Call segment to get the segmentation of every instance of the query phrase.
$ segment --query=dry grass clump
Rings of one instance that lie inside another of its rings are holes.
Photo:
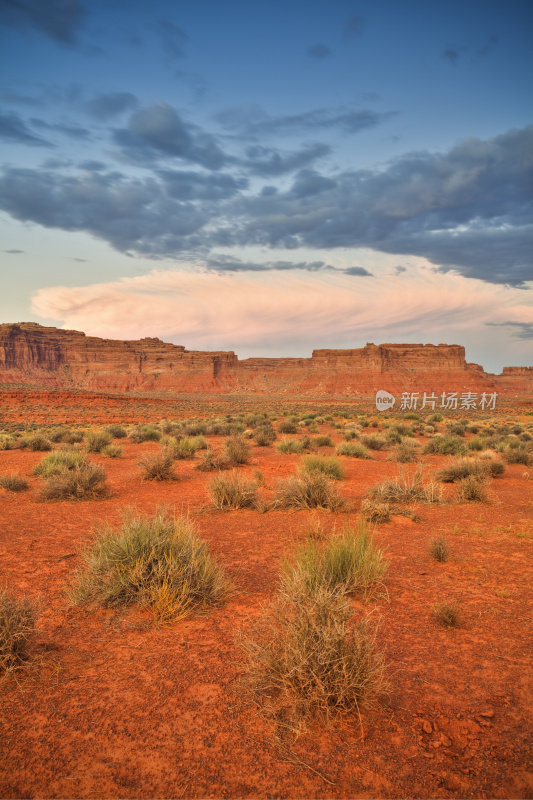
[[[14,449],[18,446],[17,441],[15,437],[7,434],[0,434],[0,451],[5,451],[9,450]]]
[[[377,646],[377,627],[367,618],[354,625],[350,604],[342,592],[323,585],[313,594],[296,595],[282,586],[274,602],[267,608],[248,634],[241,634],[240,642],[248,660],[246,681],[255,694],[262,698],[264,710],[287,729],[297,732],[305,726],[305,720],[311,716],[326,720],[338,712],[357,711],[361,702],[371,706],[387,688],[383,656]]]
[[[487,489],[485,476],[469,475],[459,481],[458,484],[457,498],[458,502],[477,502],[484,503],[488,501]]]
[[[355,441],[343,441],[337,446],[336,451],[337,455],[342,455],[355,458],[365,459],[369,459],[371,458],[370,454],[365,446],[359,442]]]
[[[239,465],[248,463],[250,454],[249,446],[246,441],[241,435],[237,434],[228,438],[224,444],[223,455],[226,460],[232,465]]]
[[[403,440],[396,445],[389,459],[389,460],[401,463],[410,463],[418,461],[419,449],[420,447],[416,441],[407,440]]]
[[[458,604],[450,601],[444,601],[434,608],[434,613],[437,620],[447,627],[460,627],[463,623],[463,614]]]
[[[277,435],[270,420],[264,420],[256,426],[253,438],[258,446],[266,447],[272,444],[277,439]]]
[[[29,656],[29,644],[34,634],[37,615],[35,608],[27,599],[20,601],[11,596],[6,590],[0,590],[0,673],[15,669],[23,664]]]
[[[333,511],[338,510],[344,505],[344,501],[339,496],[336,489],[326,475],[320,472],[312,472],[304,473],[299,476],[293,476],[279,481],[274,500],[274,507],[285,509],[300,509],[323,508]]]
[[[52,448],[52,444],[47,437],[40,433],[36,433],[34,434],[30,434],[22,437],[19,442],[19,447],[22,449],[28,449],[31,451],[50,451]]]
[[[482,478],[487,476],[496,477],[502,474],[505,470],[505,465],[500,461],[492,459],[466,458],[458,458],[437,473],[437,479],[443,482],[452,483],[463,479],[470,475],[478,478]]]
[[[364,446],[372,450],[379,451],[385,449],[389,446],[389,442],[385,438],[378,435],[370,434],[361,436],[360,439]]]
[[[427,454],[456,455],[463,454],[466,449],[465,443],[458,436],[452,435],[445,436],[440,434],[439,433],[427,442],[423,452]]]
[[[73,469],[87,463],[87,460],[84,453],[79,450],[71,449],[64,449],[55,451],[44,457],[40,463],[33,468],[33,473],[45,478]]]
[[[14,492],[22,491],[28,488],[28,482],[17,473],[11,473],[11,474],[0,475],[0,487],[6,490]]]
[[[213,477],[208,486],[209,493],[214,506],[221,510],[232,510],[244,508],[256,508],[258,505],[257,488],[257,484],[240,475],[237,471],[234,470],[228,475],[219,474]]]
[[[100,453],[104,447],[110,444],[113,438],[109,432],[105,430],[92,430],[87,433],[86,438],[86,444],[87,452],[94,453]]]
[[[343,466],[337,458],[318,455],[310,455],[303,458],[300,463],[299,468],[300,472],[305,473],[318,472],[323,474],[327,477],[337,480],[342,480],[345,476],[345,472]]]
[[[442,496],[442,490],[434,484],[423,485],[421,472],[418,468],[411,477],[400,471],[398,478],[387,480],[370,489],[366,494],[370,499],[382,503],[396,503],[403,504],[414,502],[434,503],[441,502]]]
[[[99,498],[107,495],[106,476],[105,470],[101,467],[84,461],[72,468],[65,468],[48,476],[40,492],[40,499],[45,500],[78,500]]]
[[[333,442],[330,436],[326,434],[319,434],[312,439],[313,444],[318,447],[333,447]]]
[[[503,450],[503,457],[508,464],[521,464],[527,466],[533,466],[533,449],[532,449],[526,445],[521,445],[518,447],[513,448],[509,447]]]
[[[437,537],[430,542],[429,549],[430,554],[437,562],[444,563],[449,560],[450,550],[447,540],[443,537]]]
[[[114,444],[112,443],[102,448],[102,454],[110,458],[120,458],[123,454],[123,448],[119,445]]]
[[[110,434],[113,438],[118,439],[122,439],[127,437],[127,433],[126,429],[122,426],[118,424],[111,424],[105,426],[104,430]]]
[[[198,609],[221,602],[227,593],[229,586],[223,572],[210,554],[206,543],[196,536],[192,523],[186,518],[173,519],[159,510],[152,518],[144,517],[129,513],[118,530],[108,527],[101,530],[91,546],[82,554],[83,566],[78,572],[71,593],[72,600],[75,604],[93,601],[105,606],[128,606],[134,604],[150,607],[159,623],[170,623]]]
[[[228,469],[230,465],[226,459],[219,453],[209,448],[201,453],[195,468],[200,471],[212,471]]]
[[[176,480],[177,476],[173,468],[173,453],[167,450],[162,450],[161,452],[154,454],[147,455],[139,461],[139,465],[142,471],[142,479],[150,481],[159,481],[159,482]]]
[[[161,431],[153,425],[145,424],[136,427],[133,431],[130,432],[129,437],[134,443],[141,443],[147,441],[159,441],[161,438]]]
[[[366,597],[373,592],[381,585],[383,577],[388,568],[388,562],[384,559],[382,551],[376,547],[371,529],[365,519],[360,519],[356,527],[345,527],[341,533],[336,533],[327,542],[322,543],[314,536],[308,539],[297,551],[293,559],[284,562],[282,569],[282,581],[288,593],[296,594],[307,593],[315,593],[321,588],[339,589],[346,593],[359,593]]]
[[[293,434],[298,432],[297,420],[291,417],[280,421],[277,426],[278,432],[286,434]]]
[[[378,524],[388,522],[390,521],[392,508],[388,502],[380,502],[366,498],[362,501],[361,512],[364,518],[369,522]]]
[[[276,444],[276,449],[277,451],[285,454],[290,453],[302,453],[304,450],[304,442],[300,439],[284,439]]]

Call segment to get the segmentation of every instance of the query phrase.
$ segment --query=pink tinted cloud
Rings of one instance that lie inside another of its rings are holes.
[[[533,309],[523,302],[523,292],[448,273],[440,274],[428,268],[420,268],[410,275],[356,278],[339,273],[307,273],[303,272],[218,274],[213,272],[196,273],[173,270],[154,270],[144,275],[81,287],[54,287],[39,289],[32,298],[32,310],[40,316],[60,321],[63,327],[81,330],[91,335],[115,338],[135,339],[145,336],[156,336],[182,344],[191,349],[233,349],[238,352],[250,347],[272,355],[279,346],[287,347],[293,342],[312,348],[353,340],[355,347],[362,337],[370,336],[376,341],[397,340],[418,335],[420,341],[433,341],[432,331],[478,329],[488,322],[515,320],[523,322],[533,321]]]

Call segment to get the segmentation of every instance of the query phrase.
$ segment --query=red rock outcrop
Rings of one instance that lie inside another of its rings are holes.
[[[458,345],[406,344],[367,344],[364,348],[341,350],[315,350],[310,358],[252,358],[239,360],[233,351],[196,352],[153,338],[146,338],[136,341],[110,340],[87,336],[83,333],[42,326],[34,323],[0,324],[0,384],[27,384],[112,392],[233,393],[303,394],[326,395],[370,394],[379,389],[394,391],[495,391],[525,394],[533,392],[533,367],[506,367],[500,376],[485,373],[480,365],[466,363],[464,347]]]

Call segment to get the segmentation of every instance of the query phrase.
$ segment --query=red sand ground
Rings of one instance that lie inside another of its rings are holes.
[[[125,444],[123,458],[112,460],[95,454],[89,459],[106,467],[112,497],[97,501],[41,503],[35,496],[41,480],[31,473],[44,454],[16,450],[0,452],[0,474],[17,470],[30,481],[31,490],[17,495],[0,489],[0,579],[14,594],[38,600],[41,608],[33,661],[29,669],[0,682],[0,796],[5,797],[137,797],[330,798],[375,797],[530,797],[533,789],[528,742],[531,701],[528,667],[530,637],[527,587],[531,585],[532,483],[524,466],[512,465],[490,486],[490,504],[419,506],[420,523],[399,516],[376,529],[376,539],[391,561],[386,579],[389,601],[368,604],[382,615],[378,640],[384,647],[394,690],[376,711],[338,717],[328,728],[315,724],[293,743],[281,745],[254,703],[239,688],[244,662],[234,635],[275,593],[280,557],[289,554],[303,537],[311,512],[213,511],[207,507],[209,473],[196,472],[193,461],[177,462],[178,482],[167,484],[142,483],[138,463],[142,454],[159,449],[157,443]],[[155,626],[149,613],[132,609],[124,613],[69,605],[64,592],[78,562],[77,551],[91,539],[96,522],[118,522],[124,506],[132,505],[149,515],[162,503],[190,516],[236,585],[236,592],[222,608],[163,628]],[[318,513],[326,526],[338,527],[354,520],[366,488],[397,473],[397,464],[386,461],[387,453],[376,453],[372,462],[343,458],[347,474],[339,490],[354,506],[353,512]],[[265,476],[266,497],[279,476],[293,473],[300,457],[253,446],[252,464],[240,468],[245,475],[259,468]],[[433,617],[432,608],[443,599],[457,599],[465,615],[465,627],[447,630]],[[452,547],[451,561],[441,565],[428,555],[428,541],[443,533]],[[424,456],[426,476],[448,459]]]

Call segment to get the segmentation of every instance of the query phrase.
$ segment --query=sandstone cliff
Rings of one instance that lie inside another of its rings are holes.
[[[241,360],[231,351],[188,351],[184,347],[166,343],[156,338],[146,338],[136,341],[110,340],[87,336],[83,333],[42,326],[34,323],[0,324],[0,384],[28,384],[113,392],[226,393],[308,394],[323,395],[370,394],[379,389],[394,391],[497,391],[509,393],[529,393],[533,391],[533,367],[506,367],[500,376],[486,374],[480,365],[466,363],[464,348],[458,345],[384,344],[367,344],[364,348],[344,350],[315,350],[310,358],[253,358]]]

